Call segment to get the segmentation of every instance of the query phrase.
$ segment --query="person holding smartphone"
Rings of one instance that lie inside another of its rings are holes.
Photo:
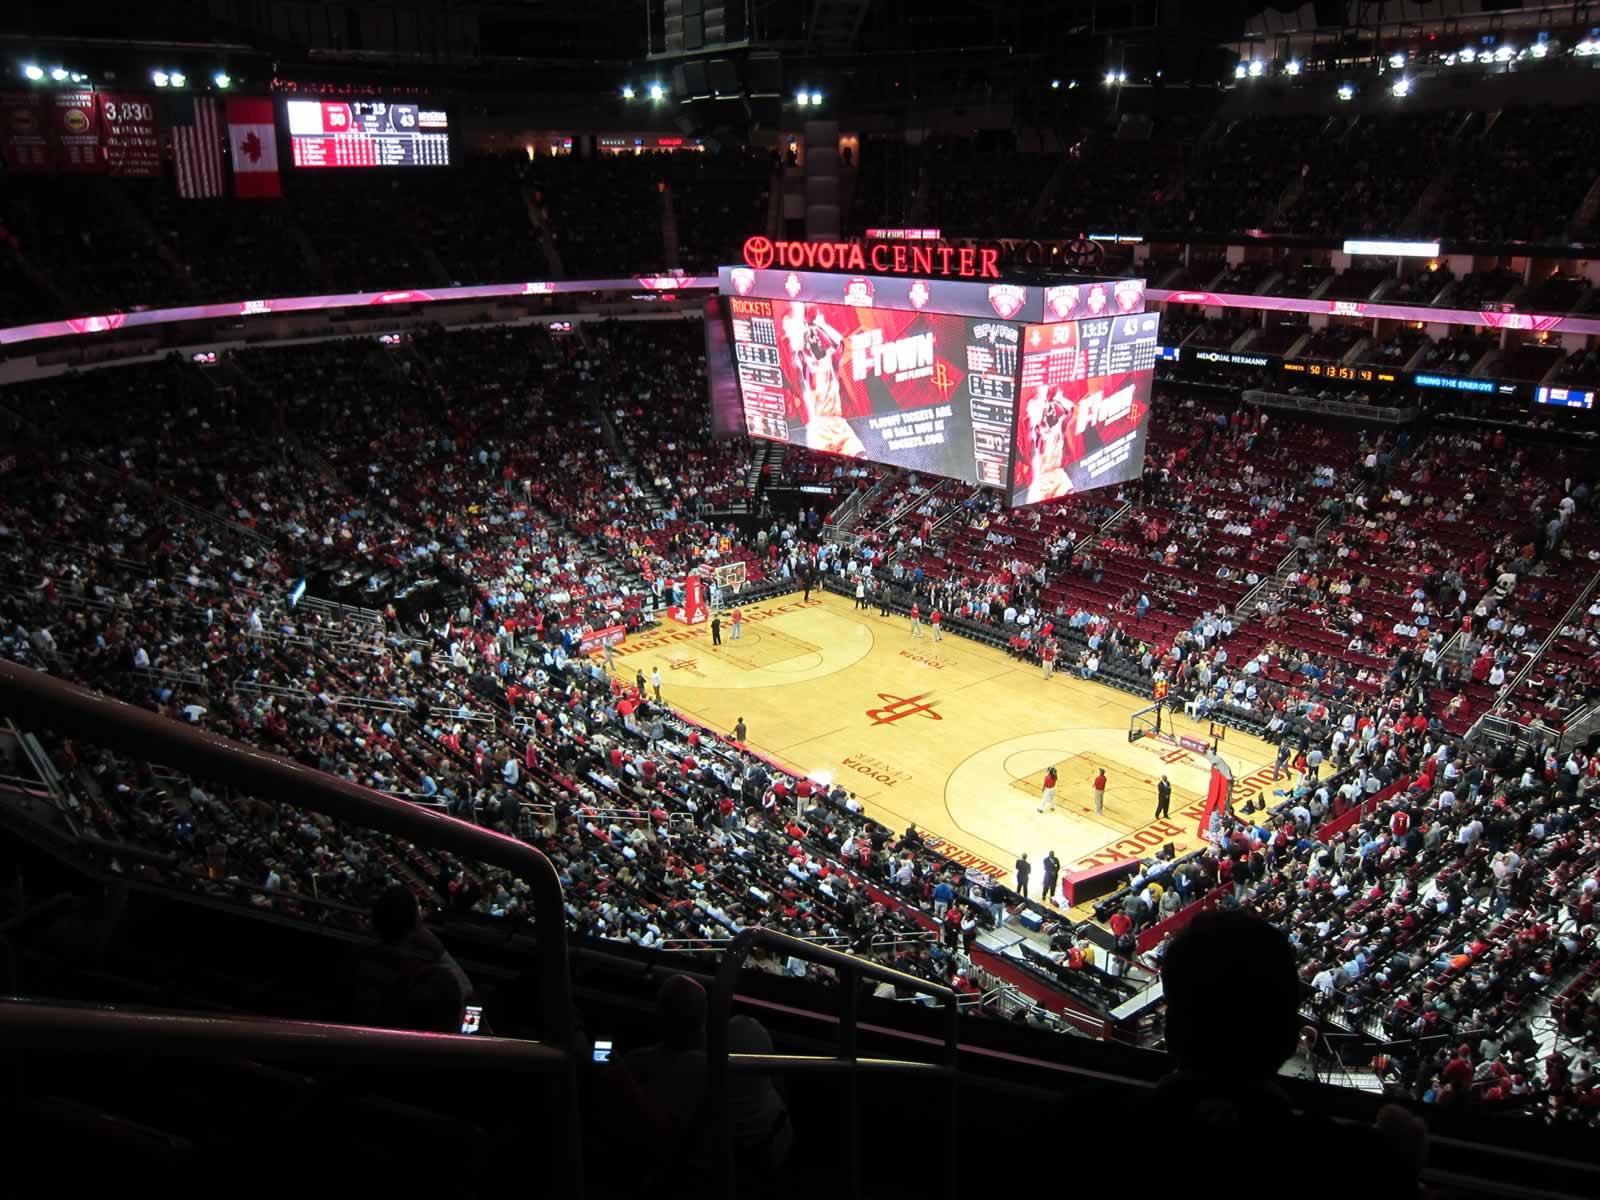
[[[488,1032],[479,999],[469,977],[432,931],[424,925],[416,895],[398,884],[386,890],[374,904],[372,917],[380,945],[358,967],[360,978],[358,1006],[360,1020],[383,1027],[445,1033],[463,1033],[471,1023],[474,1032]]]

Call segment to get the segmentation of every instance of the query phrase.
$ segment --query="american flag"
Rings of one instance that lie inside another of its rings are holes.
[[[180,196],[192,199],[221,197],[224,191],[223,128],[218,104],[215,99],[203,96],[193,98],[192,106],[179,103],[169,117],[174,152],[177,190]]]

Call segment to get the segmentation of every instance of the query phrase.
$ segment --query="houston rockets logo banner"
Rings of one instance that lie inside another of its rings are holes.
[[[44,107],[44,94],[35,92],[0,93],[0,137],[4,138],[0,145],[6,171],[13,173],[49,173],[54,166]]]
[[[74,89],[53,93],[50,98],[51,127],[56,146],[57,167],[61,172],[79,173],[100,172],[104,166],[100,150],[100,109],[93,91]]]

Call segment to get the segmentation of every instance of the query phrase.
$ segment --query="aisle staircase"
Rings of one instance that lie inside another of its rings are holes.
[[[670,267],[681,266],[679,231],[672,185],[668,182],[659,193],[663,259],[662,261]]]
[[[781,474],[783,465],[787,458],[788,448],[786,444],[767,440],[756,440],[757,448],[746,476],[746,488],[750,493],[757,508],[763,492],[771,477]]]
[[[535,196],[535,189],[531,183],[523,181],[520,189],[532,236],[537,240],[543,253],[552,278],[566,279],[565,267],[546,217]]]
[[[1398,232],[1402,234],[1419,235],[1427,231],[1435,224],[1434,213],[1450,192],[1460,171],[1469,163],[1471,152],[1476,149],[1498,114],[1491,114],[1481,131],[1477,130],[1478,113],[1469,113],[1450,136],[1442,163],[1438,171],[1424,188],[1416,202],[1400,223]]]

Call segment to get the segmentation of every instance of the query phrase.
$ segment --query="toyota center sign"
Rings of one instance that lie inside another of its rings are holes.
[[[871,272],[888,275],[911,275],[971,280],[1000,278],[998,249],[898,243],[876,243],[866,248],[856,242],[830,242],[778,241],[762,236],[747,238],[743,251],[745,264],[760,271],[773,267],[815,271]]]

